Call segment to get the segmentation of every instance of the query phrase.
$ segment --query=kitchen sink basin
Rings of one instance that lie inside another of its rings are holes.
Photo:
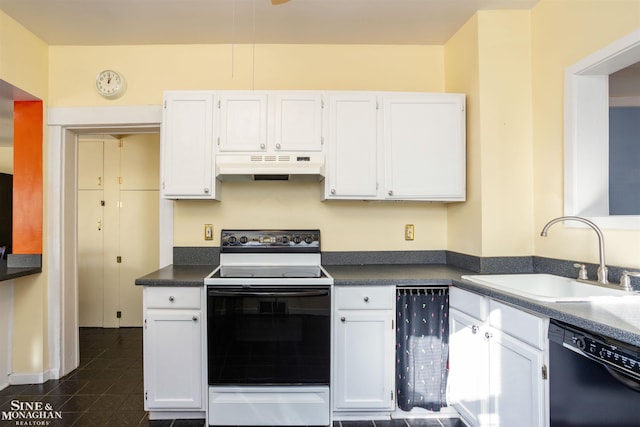
[[[547,302],[576,302],[614,300],[624,297],[636,297],[640,294],[597,284],[591,284],[564,277],[547,274],[500,274],[496,275],[466,275],[461,278],[500,291],[527,298]]]

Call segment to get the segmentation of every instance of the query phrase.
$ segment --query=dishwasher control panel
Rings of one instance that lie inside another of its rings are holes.
[[[640,379],[640,352],[638,348],[630,344],[620,342],[611,338],[602,336],[552,319],[549,326],[549,337],[550,341],[560,344],[567,348],[601,363],[605,365],[619,370],[637,379]]]

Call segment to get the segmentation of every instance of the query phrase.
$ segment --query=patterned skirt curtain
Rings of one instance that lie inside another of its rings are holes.
[[[439,288],[435,289],[421,288],[419,289],[398,289],[397,294],[396,365],[396,378],[397,402],[400,409],[408,411],[414,407],[418,407],[433,411],[437,411],[446,406],[446,391],[448,368],[449,324],[448,316],[449,310],[448,290]]]

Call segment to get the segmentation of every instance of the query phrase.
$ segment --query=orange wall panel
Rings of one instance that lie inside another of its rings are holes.
[[[13,221],[13,254],[42,254],[43,199],[42,184],[43,157],[42,153],[43,131],[43,109],[41,101],[14,101],[14,142]]]

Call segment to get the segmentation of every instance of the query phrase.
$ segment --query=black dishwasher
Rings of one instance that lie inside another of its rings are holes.
[[[625,343],[551,319],[549,327],[549,365],[550,415],[551,427],[600,427],[604,426],[627,427],[640,426],[640,351],[638,347]]]

